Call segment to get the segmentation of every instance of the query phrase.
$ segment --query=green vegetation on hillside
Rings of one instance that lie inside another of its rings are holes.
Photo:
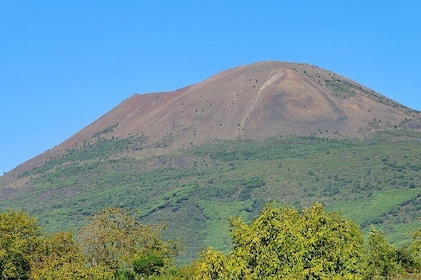
[[[421,134],[397,131],[391,132],[382,132],[366,139],[350,139],[336,140],[313,137],[282,136],[261,141],[243,140],[219,141],[165,155],[142,157],[143,137],[124,139],[106,139],[99,136],[83,148],[71,150],[66,154],[52,159],[42,166],[22,175],[29,179],[22,190],[2,188],[3,192],[8,192],[8,199],[0,200],[0,210],[13,209],[22,209],[38,219],[41,226],[50,232],[79,228],[86,224],[86,217],[109,207],[119,207],[139,211],[143,223],[165,222],[170,230],[164,232],[167,239],[184,238],[186,249],[176,261],[182,264],[191,261],[202,248],[211,245],[225,254],[232,249],[228,227],[225,221],[232,216],[241,216],[246,222],[256,218],[266,202],[274,201],[300,209],[308,207],[317,201],[323,203],[328,211],[340,211],[345,217],[358,223],[366,235],[372,224],[381,229],[393,244],[404,245],[412,240],[408,232],[421,226],[419,219],[421,215]]]

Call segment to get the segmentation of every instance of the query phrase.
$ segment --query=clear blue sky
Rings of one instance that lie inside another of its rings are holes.
[[[260,1],[107,1],[0,0],[0,116],[1,120],[0,155],[0,172],[4,172],[60,143],[133,94],[170,90],[199,82],[220,71],[236,66],[266,60],[273,60],[310,63],[336,72],[363,84],[409,107],[421,110],[420,80],[421,54],[421,1],[412,0],[404,1],[312,1],[272,0]]]

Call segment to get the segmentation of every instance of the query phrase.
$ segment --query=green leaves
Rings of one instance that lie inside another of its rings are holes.
[[[223,256],[209,249],[202,254],[202,262],[195,265],[200,272],[214,277],[205,279],[331,279],[361,278],[362,272],[361,262],[363,255],[363,238],[356,224],[343,219],[336,213],[326,213],[321,204],[316,204],[309,209],[305,209],[301,214],[293,208],[283,207],[278,208],[270,204],[265,206],[260,215],[249,226],[239,218],[231,220],[234,249],[228,257]]]
[[[421,267],[419,240],[420,230],[414,232],[414,241],[411,247],[397,249],[389,244],[383,232],[372,226],[365,247],[360,230],[354,222],[341,218],[338,213],[326,213],[322,204],[316,203],[312,207],[301,211],[288,207],[276,207],[272,204],[266,204],[259,216],[249,224],[244,222],[241,218],[232,218],[230,222],[233,247],[230,253],[226,255],[210,247],[202,251],[198,259],[189,266],[176,270],[172,262],[180,247],[178,240],[164,240],[160,237],[165,226],[141,224],[136,217],[125,210],[116,208],[107,209],[91,217],[87,225],[82,230],[79,240],[75,239],[72,231],[49,234],[42,233],[35,220],[23,212],[8,211],[0,214],[0,271],[2,279],[31,279],[38,280],[61,279],[136,279],[140,277],[147,279],[241,279],[249,280],[270,279],[389,279],[404,271],[419,271]]]
[[[139,274],[148,276],[151,275],[155,275],[160,273],[160,269],[164,266],[164,262],[162,258],[157,256],[151,255],[134,260],[133,265],[134,272],[135,272]]]
[[[0,213],[0,277],[4,279],[26,279],[29,277],[30,269],[30,264],[32,260],[33,254],[39,244],[41,232],[34,218],[29,217],[29,215],[21,211],[17,212],[9,209],[6,213]]]
[[[388,242],[383,232],[375,227],[371,227],[366,248],[366,270],[367,268],[366,275],[367,279],[380,278],[382,277],[388,279],[392,276],[396,275],[402,268],[397,261],[397,252],[394,246],[391,246]]]
[[[160,225],[153,226],[141,224],[137,218],[124,210],[115,208],[110,208],[92,217],[87,226],[81,230],[80,243],[75,240],[72,232],[59,232],[51,235],[43,233],[34,219],[24,212],[17,212],[10,210],[4,213],[0,213],[0,279],[33,279],[37,280],[58,279],[115,279],[117,272],[124,270],[133,272],[132,264],[135,259],[140,260],[136,270],[146,273],[158,274],[163,268],[172,268],[172,260],[180,248],[178,240],[162,240],[161,235],[165,227]]]
[[[94,280],[109,279],[114,279],[114,272],[109,268],[104,266],[90,267],[86,265],[86,259],[82,254],[79,246],[73,237],[73,232],[60,232],[44,238],[42,243],[38,250],[35,261],[31,269],[31,279],[37,280],[58,279],[66,280],[81,279],[90,279]]]
[[[372,227],[366,244],[364,247],[362,234],[357,224],[349,220],[343,219],[337,212],[326,213],[324,208],[319,202],[310,207],[299,212],[295,208],[283,207],[276,207],[272,204],[267,204],[256,219],[247,225],[241,218],[231,218],[233,249],[228,256],[209,248],[201,252],[199,260],[192,264],[185,279],[247,279],[251,280],[266,279],[388,279],[402,272],[404,267],[409,271],[415,271],[420,268],[419,249],[419,242],[420,230],[414,234],[414,242],[411,250],[404,248],[397,249],[389,244],[381,231]]]
[[[165,240],[161,239],[161,235],[165,227],[157,225],[154,226],[141,224],[137,218],[126,211],[118,208],[110,208],[91,217],[88,224],[81,231],[80,239],[82,250],[88,261],[91,267],[95,267],[101,265],[107,267],[116,272],[120,269],[131,265],[134,259],[140,259],[150,256],[154,256],[163,261],[166,265],[170,264],[173,257],[178,254],[179,244],[176,240]]]

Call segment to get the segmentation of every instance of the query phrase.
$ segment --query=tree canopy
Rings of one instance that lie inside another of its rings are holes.
[[[202,258],[196,265],[197,275],[211,275],[210,279],[232,279],[349,279],[353,279],[362,274],[361,262],[363,258],[363,238],[357,225],[350,221],[343,219],[336,213],[326,213],[321,204],[316,204],[309,209],[305,209],[300,213],[293,208],[283,207],[278,208],[270,204],[265,206],[260,215],[249,225],[245,224],[240,218],[231,219],[232,236],[234,247],[232,252],[226,257],[210,249],[202,253]]]
[[[162,235],[165,225],[145,225],[133,214],[124,209],[110,208],[96,214],[89,218],[86,225],[75,238],[72,231],[47,234],[38,227],[36,220],[25,213],[11,210],[0,214],[0,271],[2,279],[33,279],[37,280],[68,279],[214,279],[243,279],[248,280],[273,279],[390,279],[406,271],[419,273],[421,269],[420,250],[420,230],[414,231],[414,241],[411,246],[398,248],[389,244],[382,230],[372,227],[365,242],[362,234],[356,223],[343,218],[336,212],[327,213],[321,204],[317,203],[311,207],[300,211],[287,206],[277,207],[273,204],[266,204],[259,216],[250,223],[246,223],[240,218],[230,218],[232,249],[228,255],[209,247],[203,250],[196,261],[184,267],[177,269],[172,262],[180,249],[180,242],[176,240],[163,240]]]
[[[36,220],[22,211],[18,211],[8,210],[9,211],[0,214],[0,268],[1,278],[6,279],[28,279],[30,272],[30,266],[33,255],[41,239],[41,231],[37,224]]]
[[[159,263],[171,265],[173,257],[177,255],[180,248],[180,243],[176,240],[162,240],[162,233],[165,228],[165,225],[144,225],[134,216],[127,211],[119,208],[109,208],[89,218],[88,224],[81,230],[80,238],[80,242],[83,254],[85,255],[90,266],[94,267],[102,265],[111,269],[116,272],[122,268],[127,267],[132,270],[133,260],[152,259],[151,256],[155,259],[159,259]],[[158,274],[159,271],[152,271]]]

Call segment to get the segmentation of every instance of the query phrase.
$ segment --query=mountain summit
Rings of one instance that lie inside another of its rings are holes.
[[[419,113],[395,102],[351,80],[313,65],[268,61],[234,68],[215,75],[202,82],[171,92],[144,94],[135,94],[61,144],[41,155],[23,164],[11,172],[16,175],[40,165],[50,158],[93,141],[99,136],[111,139],[141,136],[145,139],[143,148],[156,148],[170,150],[202,144],[215,139],[249,139],[262,140],[269,137],[280,135],[318,136],[332,138],[358,136],[384,129],[400,129],[421,130],[421,118]]]
[[[143,134],[147,139],[147,145],[155,145],[159,143],[174,147],[187,147],[193,144],[199,144],[215,139],[224,139],[247,138],[260,140],[277,135],[320,135],[324,137],[336,137],[351,136],[383,129],[401,127],[399,128],[421,129],[419,114],[363,86],[332,72],[311,65],[268,61],[239,67],[220,73],[198,84],[192,85],[172,92],[135,95],[129,98],[99,119],[62,144],[66,148],[77,146],[102,131],[108,131],[108,137],[126,137],[130,135]]]

